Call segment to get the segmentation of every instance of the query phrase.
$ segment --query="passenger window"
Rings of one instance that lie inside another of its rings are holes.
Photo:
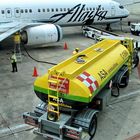
[[[90,11],[92,11],[92,8],[90,8]]]
[[[60,7],[60,11],[63,11],[62,7],[61,9]]]
[[[23,9],[21,9],[20,12],[23,13],[24,13]]]
[[[50,9],[48,7],[47,12],[50,12]]]
[[[16,10],[16,13],[19,13],[19,10]],[[8,10],[9,12],[10,14],[10,10]]]
[[[43,12],[45,12],[45,9],[43,9]]]
[[[58,12],[58,9],[56,7],[56,12]]]
[[[104,10],[104,7],[102,7],[102,10]]]
[[[64,11],[66,11],[66,8],[64,8]]]
[[[39,10],[38,8],[38,12],[41,12],[40,8]]]
[[[29,12],[32,13],[32,9],[29,9]]]
[[[25,13],[28,13],[28,11],[29,10],[25,9]]]
[[[1,10],[1,13],[4,14],[4,10]]]
[[[88,8],[85,9],[88,11]]]
[[[10,10],[7,10],[7,13],[10,14]],[[17,10],[16,11],[17,13]]]
[[[53,13],[54,11],[53,7],[52,9],[51,9]]]
[[[92,9],[95,10],[95,8]]]

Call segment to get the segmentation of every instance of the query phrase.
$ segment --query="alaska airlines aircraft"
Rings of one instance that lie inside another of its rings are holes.
[[[0,5],[0,41],[4,40],[5,39],[16,32],[19,31],[21,32],[21,37],[23,42],[28,45],[45,44],[45,43],[56,42],[60,40],[61,40],[63,35],[61,26],[84,25],[94,24],[99,23],[103,23],[108,25],[111,23],[119,21],[123,18],[126,18],[129,14],[129,13],[123,6],[116,2],[111,0],[73,0],[69,1],[63,0],[11,0],[3,0]]]

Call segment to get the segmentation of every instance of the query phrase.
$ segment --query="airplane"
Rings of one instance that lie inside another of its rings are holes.
[[[119,3],[112,0],[76,0],[67,1],[65,0],[49,0],[51,1],[43,0],[5,0],[1,2],[0,7],[0,42],[19,31],[21,35],[21,40],[24,44],[29,45],[34,45],[50,43],[59,41],[63,38],[62,26],[68,26],[98,24],[106,24],[108,27],[111,23],[120,21],[120,20],[129,16],[129,11],[126,9]]]

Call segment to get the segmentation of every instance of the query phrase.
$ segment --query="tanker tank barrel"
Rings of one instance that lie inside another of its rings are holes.
[[[118,40],[112,40],[106,39],[80,52],[66,60],[49,69],[47,74],[46,75],[39,78],[35,81],[34,87],[36,94],[40,97],[44,98],[44,95],[48,95],[48,92],[51,91],[50,94],[56,95],[64,100],[64,104],[66,99],[66,104],[69,106],[74,103],[79,102],[86,104],[90,103],[94,98],[109,81],[116,75],[119,70],[124,66],[128,67],[129,66],[130,56],[131,54],[129,50],[128,52],[128,48],[121,44],[122,43]],[[47,81],[55,81],[58,80],[57,84],[49,82]],[[57,90],[58,94],[55,93]],[[48,79],[50,78],[51,80]]]

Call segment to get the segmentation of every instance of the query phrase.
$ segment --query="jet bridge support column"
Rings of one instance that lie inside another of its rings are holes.
[[[20,62],[22,61],[22,58],[20,44],[21,44],[20,33],[18,32],[17,31],[14,35],[14,51],[16,55],[17,61]]]

